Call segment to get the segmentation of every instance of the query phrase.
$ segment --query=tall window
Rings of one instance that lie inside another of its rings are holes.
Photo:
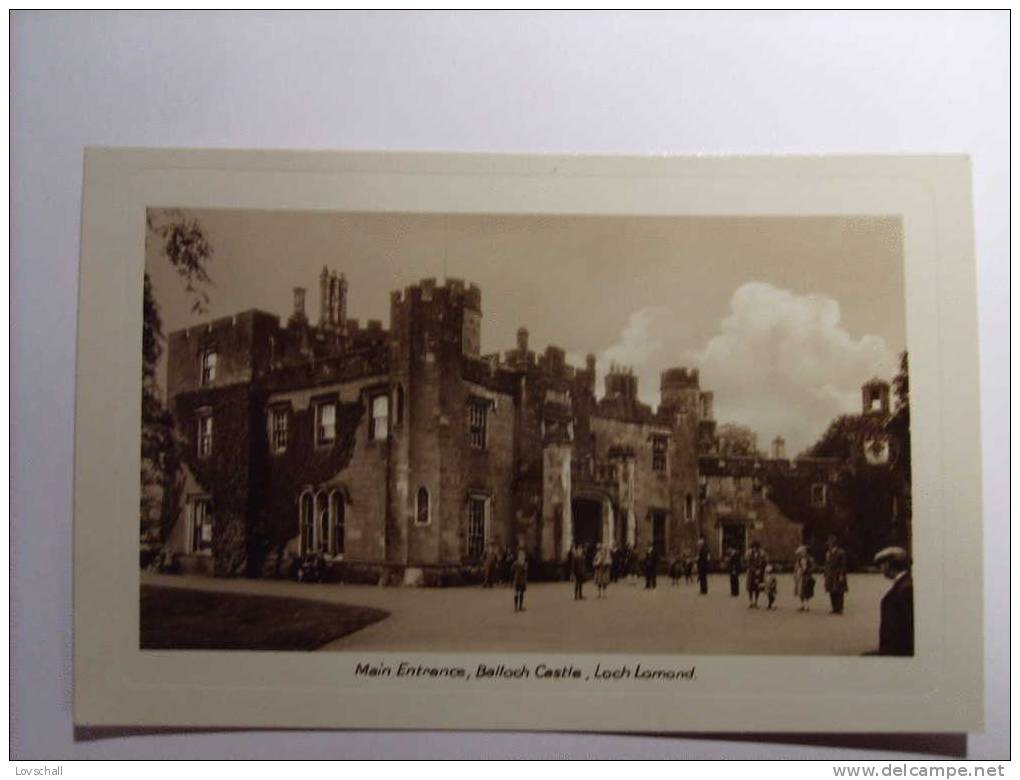
[[[427,525],[430,521],[430,503],[428,490],[424,487],[420,487],[417,493],[415,522],[419,525]]]
[[[325,445],[333,443],[336,437],[336,402],[325,402],[317,405],[316,410],[316,441],[317,445]]]
[[[210,501],[205,498],[197,498],[192,500],[192,521],[191,550],[195,553],[201,553],[210,552],[212,548],[213,526],[213,520],[210,509]]]
[[[197,453],[199,457],[207,457],[212,454],[213,440],[213,420],[211,411],[201,411],[198,417]]]
[[[370,440],[386,440],[388,435],[389,409],[389,401],[388,396],[384,394],[373,396],[371,403]]]
[[[480,558],[484,552],[485,544],[485,529],[486,499],[481,497],[470,497],[468,503],[468,526],[467,531],[468,557],[472,559]]]
[[[335,555],[343,555],[345,546],[345,503],[342,495],[338,492],[334,491],[330,496],[330,512],[332,519],[332,534],[329,548],[331,553]]]
[[[213,349],[209,348],[203,350],[200,355],[200,385],[205,386],[212,384],[216,377],[217,357],[217,352]]]
[[[314,512],[314,500],[312,494],[307,492],[301,495],[299,513],[300,539],[300,554],[305,555],[312,551],[314,542],[313,536],[314,522],[313,516]]]
[[[487,402],[481,400],[471,399],[468,404],[469,432],[469,438],[471,446],[476,449],[486,449],[486,435],[488,406]]]
[[[288,413],[286,408],[279,407],[271,409],[270,414],[270,440],[271,448],[274,453],[282,453],[287,449],[288,441]]]
[[[691,522],[694,518],[694,500],[691,493],[686,493],[684,501],[684,519]]]
[[[330,528],[330,521],[328,499],[325,493],[319,493],[316,497],[316,517],[314,549],[319,552],[324,552],[328,550],[328,544]]]
[[[668,438],[664,436],[658,435],[652,437],[652,470],[658,472],[665,472],[667,468]]]

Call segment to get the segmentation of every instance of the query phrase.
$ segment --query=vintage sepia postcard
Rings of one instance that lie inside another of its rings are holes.
[[[80,725],[542,729],[637,731],[966,731],[981,727],[982,707],[981,527],[975,289],[968,161],[959,157],[740,158],[596,158],[405,154],[91,150],[86,153],[79,328],[75,545],[75,721]]]

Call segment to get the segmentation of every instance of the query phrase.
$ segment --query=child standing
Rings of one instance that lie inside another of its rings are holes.
[[[766,593],[768,601],[767,609],[772,611],[777,596],[778,588],[777,579],[771,565],[765,566],[766,582]]]
[[[511,567],[510,576],[514,593],[514,611],[524,611],[524,594],[526,590],[527,580],[527,567],[525,554],[523,550],[519,550],[517,557]]]

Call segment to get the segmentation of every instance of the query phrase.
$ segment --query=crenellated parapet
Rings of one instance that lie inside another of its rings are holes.
[[[662,372],[660,376],[660,390],[700,388],[699,370],[685,367],[673,367]]]

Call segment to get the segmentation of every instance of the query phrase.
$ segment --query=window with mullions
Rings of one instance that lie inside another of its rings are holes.
[[[486,446],[488,403],[482,400],[472,399],[468,403],[469,439],[472,448],[477,449],[484,450]]]
[[[216,379],[217,353],[215,349],[207,348],[202,351],[200,355],[200,385],[207,386],[213,383]]]
[[[486,499],[482,497],[469,497],[468,504],[467,552],[470,559],[477,559],[481,557],[485,548],[485,533]]]
[[[343,496],[337,492],[333,492],[330,496],[330,507],[332,518],[333,530],[330,542],[330,552],[334,555],[343,555],[345,547],[345,504]]]
[[[335,441],[336,435],[336,412],[337,410],[335,402],[326,402],[318,404],[316,408],[316,436],[315,440],[317,445],[326,445],[331,444]]]
[[[271,408],[270,415],[270,443],[272,452],[279,453],[286,451],[288,443],[288,413],[287,408]]]
[[[652,470],[658,472],[665,472],[667,468],[668,440],[666,436],[652,436]]]
[[[314,508],[314,499],[311,493],[306,492],[301,496],[300,503],[299,523],[300,531],[300,555],[308,555],[314,550],[314,524],[313,520]]]
[[[213,446],[213,419],[210,411],[204,411],[199,414],[198,420],[197,451],[198,456],[203,458],[211,455]]]
[[[374,396],[371,400],[371,415],[369,436],[370,440],[386,440],[388,435],[389,421],[389,401],[388,396],[384,394]]]
[[[196,553],[207,553],[212,551],[213,525],[213,520],[210,508],[210,501],[205,498],[197,498],[192,500],[192,521],[191,552]]]

